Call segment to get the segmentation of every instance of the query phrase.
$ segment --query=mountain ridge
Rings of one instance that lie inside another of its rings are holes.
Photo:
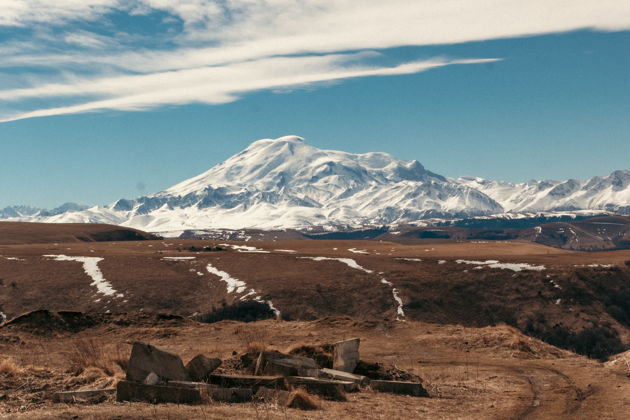
[[[582,211],[630,213],[630,171],[617,170],[608,176],[597,177],[584,181],[531,181],[523,183],[512,183],[472,177],[448,178],[428,170],[417,160],[405,161],[383,152],[356,154],[333,150],[322,150],[310,145],[299,136],[286,136],[275,139],[264,139],[253,142],[245,149],[205,172],[157,193],[132,199],[121,199],[106,206],[91,207],[69,204],[50,212],[25,207],[22,211],[0,212],[0,218],[16,221],[102,223],[116,224],[155,232],[216,228],[251,228],[268,229],[324,227],[411,224],[432,218],[488,217],[508,213]]]

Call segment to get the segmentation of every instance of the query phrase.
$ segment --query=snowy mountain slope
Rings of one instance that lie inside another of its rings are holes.
[[[10,206],[0,210],[0,219],[19,218],[46,217],[76,211],[80,211],[88,208],[88,206],[75,203],[66,203],[58,207],[50,210],[28,206]]]
[[[69,212],[47,217],[35,216],[33,220],[53,222],[86,222],[113,223],[153,231],[213,228],[281,228],[317,226],[354,226],[413,222],[429,217],[487,215],[502,211],[502,207],[484,194],[429,171],[416,161],[402,161],[384,153],[353,154],[337,151],[321,150],[309,145],[300,137],[288,136],[273,140],[267,139],[256,141],[244,150],[206,172],[159,193],[131,200],[120,200],[106,207],[95,207],[81,211]]]
[[[607,176],[600,176],[584,181],[580,181],[572,179],[563,182],[555,181],[532,181],[516,184],[505,182],[488,180],[480,178],[468,177],[459,178],[454,181],[484,193],[496,201],[508,212],[572,211],[581,210],[600,210],[623,213],[630,213],[630,171],[618,170]]]
[[[307,228],[313,226],[333,228],[412,223],[431,218],[490,216],[510,212],[536,212],[590,210],[630,212],[630,171],[617,171],[606,177],[597,177],[587,181],[533,181],[517,184],[469,177],[450,179],[426,170],[419,162],[399,160],[385,153],[354,154],[338,151],[316,149],[295,135],[280,138],[260,140],[206,172],[158,193],[130,200],[122,199],[103,207],[57,209],[51,212],[24,208],[7,210],[0,218],[24,221],[110,223],[156,232],[222,228],[234,229],[253,228],[264,229]]]

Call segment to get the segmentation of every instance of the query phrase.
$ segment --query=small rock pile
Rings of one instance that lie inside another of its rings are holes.
[[[314,409],[316,405],[308,395],[313,394],[328,400],[345,401],[347,392],[358,392],[367,387],[377,391],[424,397],[429,396],[421,383],[413,382],[374,380],[352,373],[359,362],[359,338],[337,342],[334,346],[333,369],[321,368],[312,358],[262,350],[256,356],[251,367],[253,374],[218,374],[214,371],[221,366],[222,360],[200,354],[191,359],[185,366],[179,356],[159,349],[149,344],[134,341],[126,373],[126,378],[118,383],[116,389],[57,393],[54,401],[71,402],[88,397],[94,398],[115,393],[117,401],[140,401],[152,403],[201,404],[213,402],[238,403],[251,401],[272,402],[288,407],[303,409]]]

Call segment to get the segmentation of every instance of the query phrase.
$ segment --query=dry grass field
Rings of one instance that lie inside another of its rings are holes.
[[[247,243],[171,239],[115,242],[84,242],[77,240],[40,243],[0,244],[0,311],[9,321],[0,328],[0,409],[5,417],[26,419],[45,418],[101,419],[120,418],[414,418],[448,419],[511,418],[624,419],[630,411],[630,360],[627,351],[630,341],[630,314],[625,297],[630,296],[630,250],[587,253],[556,249],[528,242],[430,242],[408,245],[389,242],[303,240]],[[185,362],[200,352],[227,360],[236,359],[254,339],[280,351],[298,345],[325,344],[356,336],[362,338],[361,359],[420,375],[432,398],[419,398],[369,392],[349,394],[347,402],[321,401],[321,409],[308,413],[267,404],[221,404],[206,406],[153,405],[107,401],[92,405],[53,404],[50,397],[55,391],[109,387],[123,375],[120,366],[129,355],[131,341],[140,340],[180,354]],[[261,314],[243,312],[240,303],[253,300],[271,303],[281,318],[243,322]],[[42,311],[20,316],[39,309],[77,312],[64,314]],[[213,323],[195,322],[192,318],[220,320]]]

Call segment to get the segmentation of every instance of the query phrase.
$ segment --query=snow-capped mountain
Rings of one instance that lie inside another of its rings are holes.
[[[505,182],[488,180],[480,178],[468,177],[459,178],[454,181],[484,193],[501,205],[505,211],[514,213],[525,212],[547,212],[562,211],[595,210],[623,213],[630,213],[630,171],[617,170],[608,176],[600,176],[584,181],[571,179],[567,181],[532,181],[516,184]]]
[[[426,218],[487,216],[509,212],[560,211],[587,209],[626,212],[630,211],[630,171],[617,171],[607,177],[598,177],[588,181],[534,181],[518,184],[473,178],[446,178],[427,170],[417,161],[403,161],[385,153],[352,154],[347,152],[316,149],[297,136],[258,140],[244,150],[204,173],[158,193],[134,199],[122,199],[103,207],[81,208],[50,212],[30,209],[4,213],[0,218],[28,221],[110,223],[156,232],[222,228],[234,229],[251,228],[263,229],[383,225],[419,222]]]
[[[66,203],[58,207],[47,211],[46,209],[28,206],[10,206],[0,210],[0,219],[16,219],[21,218],[23,219],[39,217],[47,217],[69,212],[85,210],[90,206],[74,203]]]

